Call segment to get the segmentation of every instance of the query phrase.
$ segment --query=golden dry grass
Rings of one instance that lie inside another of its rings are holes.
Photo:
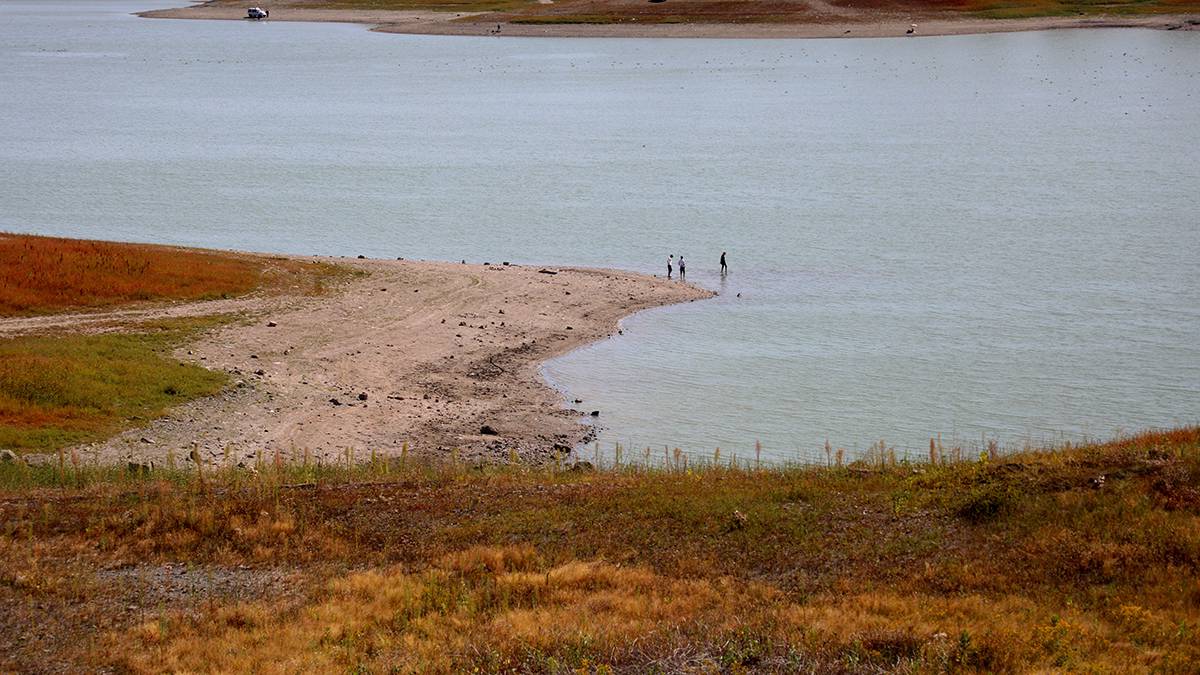
[[[277,466],[265,459],[256,476],[232,467],[202,478],[183,470],[146,477],[106,469],[0,466],[0,557],[0,650],[17,670],[51,656],[65,669],[216,672],[360,671],[369,672],[764,671],[1026,672],[1058,670],[1192,672],[1200,653],[1200,428],[1185,428],[1099,444],[944,464],[833,468],[657,470],[626,469],[588,474],[516,467],[470,470],[449,466]],[[139,580],[171,563],[193,591],[163,597],[158,583]],[[196,595],[215,577],[233,588],[223,595]],[[260,574],[289,574],[287,583],[254,585]]]

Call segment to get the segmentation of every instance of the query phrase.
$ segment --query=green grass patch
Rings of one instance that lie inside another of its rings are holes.
[[[435,11],[458,12],[491,12],[514,11],[537,5],[532,0],[329,0],[320,6],[326,9],[346,9],[376,11]]]
[[[226,384],[226,375],[178,361],[169,352],[199,331],[226,321],[218,316],[198,319],[174,320],[139,326],[137,332],[78,335],[27,336],[0,340],[0,447],[25,452],[47,452],[69,445],[106,438],[124,427],[160,416],[165,410],[195,398],[214,394]]]

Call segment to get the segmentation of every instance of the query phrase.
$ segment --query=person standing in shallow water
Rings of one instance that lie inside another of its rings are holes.
[[[728,270],[726,262],[726,252],[722,251],[720,258],[720,272],[722,276],[726,275]]]
[[[673,270],[673,254],[668,256],[667,267],[667,278],[670,279],[672,278]]]
[[[684,257],[681,255],[679,259],[679,266],[680,278],[681,280],[685,279],[686,275],[685,262]]]

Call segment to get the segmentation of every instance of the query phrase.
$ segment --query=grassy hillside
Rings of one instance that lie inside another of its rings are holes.
[[[353,467],[283,466],[275,457],[205,475],[185,465],[147,475],[87,467],[0,465],[0,655],[0,669],[55,664],[68,669],[417,672],[518,671],[548,672],[669,671],[989,671],[1069,670],[1195,672],[1200,646],[1200,428],[1185,428],[1098,444],[932,465],[883,462],[839,468],[623,467],[598,472],[510,467],[477,468],[371,461]]]

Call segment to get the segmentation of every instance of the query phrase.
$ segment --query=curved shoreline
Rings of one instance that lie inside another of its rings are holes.
[[[581,443],[590,430],[539,371],[544,361],[617,332],[620,319],[644,309],[712,297],[708,290],[651,276],[613,270],[390,260],[336,260],[362,273],[323,297],[277,296],[247,300],[199,302],[137,311],[136,321],[150,321],[161,316],[237,312],[247,319],[222,327],[177,352],[177,358],[229,373],[232,384],[219,395],[185,404],[168,415],[104,441],[79,448],[83,456],[101,463],[184,460],[194,451],[209,464],[254,460],[261,456],[331,462],[411,454],[486,461],[517,457],[537,464]],[[85,330],[111,319],[108,313],[0,320],[0,334],[54,329]],[[128,308],[111,313],[130,320]],[[288,255],[297,260],[330,260]]]
[[[852,14],[828,14],[815,21],[804,22],[700,23],[526,23],[501,20],[500,36],[515,37],[722,38],[751,39],[904,37],[912,22],[920,22],[914,37],[997,33],[1089,28],[1134,28],[1189,31],[1200,30],[1200,14],[1178,14],[1075,16],[1058,16],[1012,19],[946,18],[916,15],[856,15]],[[369,10],[278,7],[271,21],[325,22],[362,24],[377,32],[405,34],[460,36],[496,35],[497,15],[463,12]],[[245,7],[204,3],[187,7],[138,12],[137,16],[152,18],[245,20]]]

